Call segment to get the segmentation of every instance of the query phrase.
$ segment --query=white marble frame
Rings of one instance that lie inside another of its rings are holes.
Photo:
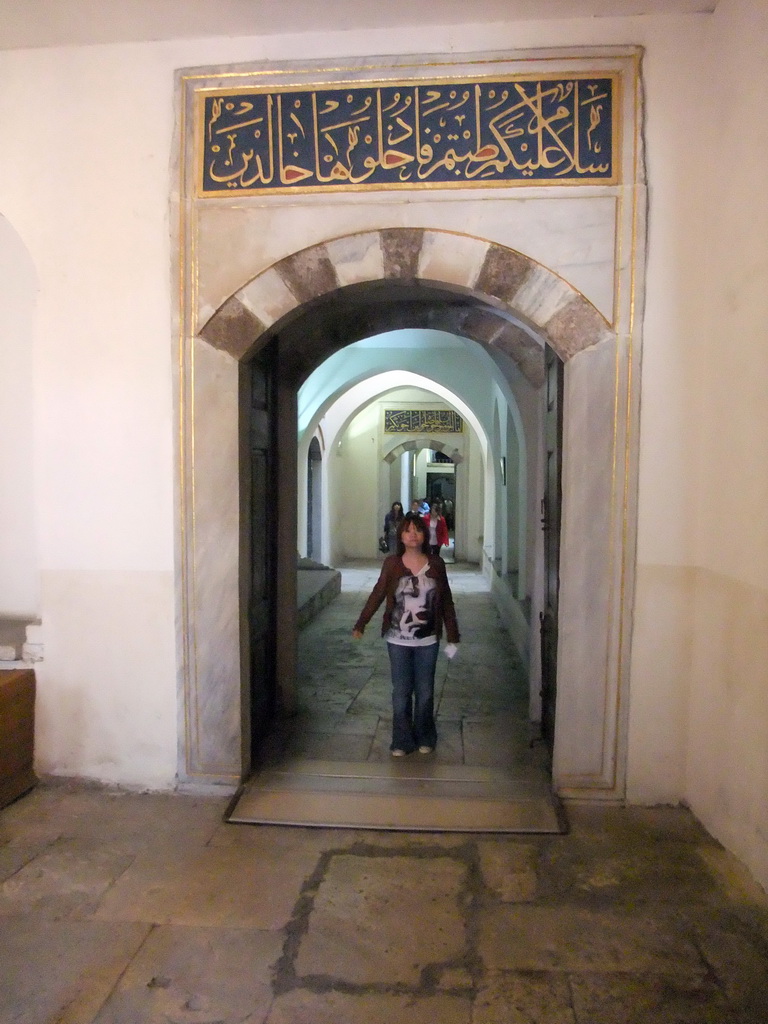
[[[564,494],[561,572],[559,681],[554,764],[554,786],[562,796],[621,799],[624,788],[628,662],[631,631],[636,505],[638,389],[644,192],[639,147],[638,55],[635,50],[591,55],[589,68],[618,67],[626,77],[622,184],[614,190],[616,223],[614,311],[609,323],[564,278],[521,253],[515,253],[522,276],[514,295],[496,294],[534,339],[549,341],[566,362],[564,433]],[[212,238],[201,239],[198,224],[200,201],[194,201],[190,178],[194,141],[180,118],[183,200],[180,206],[179,400],[178,563],[180,743],[179,778],[231,784],[248,771],[240,662],[241,626],[240,616],[237,361],[257,340],[259,333],[324,289],[318,277],[320,259],[332,268],[335,285],[378,278],[384,232],[360,232],[311,246],[267,265],[254,263],[252,275],[216,309],[208,297],[200,263]],[[500,250],[491,238],[467,238],[469,258],[457,264],[457,233],[430,229],[422,233],[415,257],[427,278],[495,294],[477,285],[489,247]],[[182,109],[189,119],[196,86],[221,84],[221,71],[181,78]]]

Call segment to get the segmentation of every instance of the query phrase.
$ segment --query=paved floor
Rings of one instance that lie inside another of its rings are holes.
[[[768,903],[731,858],[681,809],[570,808],[570,835],[513,837],[352,831],[223,824],[226,798],[121,793],[64,784],[39,787],[0,813],[0,1021],[7,1024],[398,1024],[405,1020],[419,1024],[764,1024],[768,1019]]]
[[[235,825],[223,821],[230,797],[124,793],[64,782],[46,783],[0,812],[0,1024],[402,1024],[768,1024],[768,898],[683,808],[625,809],[571,804],[569,835],[494,835]],[[343,704],[307,670],[307,693],[328,728],[313,727],[303,739],[317,753],[338,740],[340,722],[360,717],[367,758],[384,757],[386,674],[376,667],[383,646],[373,625],[354,655]],[[479,714],[469,691],[450,693],[451,662],[440,689],[444,726],[438,756],[462,760],[501,757],[524,772],[536,769],[523,735],[510,746],[467,742],[470,722],[493,731],[493,712]],[[463,608],[465,668],[493,654],[470,650],[481,619],[472,609],[476,582],[456,568],[454,586]],[[364,577],[346,580],[354,611],[375,570],[359,568]],[[519,714],[526,698],[516,675],[507,712]],[[342,594],[337,638],[350,631]],[[371,668],[361,684],[361,663]]]

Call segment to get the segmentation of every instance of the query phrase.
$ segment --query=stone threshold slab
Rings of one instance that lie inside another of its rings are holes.
[[[401,758],[389,758],[381,761],[333,761],[303,757],[280,762],[261,774],[265,776],[306,775],[315,777],[371,779],[375,778],[398,779],[412,779],[471,782],[487,784],[510,782],[521,783],[507,769],[491,766],[472,766],[444,763],[435,759],[433,755],[420,755],[415,753]],[[542,777],[541,781],[526,783],[549,791],[548,783]]]
[[[431,764],[324,762],[304,761],[259,773],[246,782],[225,819],[231,823],[300,825],[307,826],[419,831],[561,833],[568,830],[561,807],[545,783],[517,780],[500,770]]]

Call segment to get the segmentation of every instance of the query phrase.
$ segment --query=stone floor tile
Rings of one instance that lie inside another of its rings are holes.
[[[439,991],[450,992],[455,995],[469,996],[474,989],[475,981],[469,969],[463,966],[443,968],[439,975],[436,986]]]
[[[301,756],[318,760],[366,761],[371,749],[372,737],[365,733],[359,734],[335,732],[322,732],[313,730],[295,735],[288,744],[285,751],[288,756]]]
[[[147,936],[149,928],[142,924],[85,921],[55,920],[43,915],[18,915],[4,918],[1,923],[2,937],[0,944],[0,1022],[12,1024],[90,1024],[128,964]]]
[[[227,797],[201,797],[177,793],[157,793],[149,803],[144,793],[111,790],[64,781],[53,780],[35,789],[25,799],[4,810],[0,830],[0,841],[22,829],[26,837],[33,836],[50,841],[59,837],[87,839],[118,843],[124,846],[137,848],[166,839],[171,845],[180,840],[204,843],[221,820],[227,805]]]
[[[741,1012],[751,1014],[764,1022],[768,1022],[768,943],[760,923],[754,928],[747,928],[737,912],[730,908],[716,913],[709,912],[701,914],[693,923],[693,931],[702,953],[712,972],[733,1006]]]
[[[538,735],[538,729],[528,719],[527,714],[521,722],[519,710],[512,709],[498,709],[490,723],[487,715],[478,716],[466,715],[465,722],[469,725],[480,724],[486,729],[490,728],[498,731],[501,736],[508,735],[516,736],[520,730],[525,730],[525,735],[529,735],[531,739]]]
[[[472,719],[469,715],[464,717],[465,742],[472,734],[474,730],[480,730],[483,742],[490,742],[497,745],[510,744],[526,752],[531,749],[531,744],[538,736],[538,729],[525,719],[515,714],[508,714],[503,718],[499,715],[495,716],[489,721],[487,716],[477,720]]]
[[[531,902],[535,899],[537,888],[537,866],[539,854],[538,848],[531,844],[490,839],[478,841],[477,845],[480,858],[481,870],[485,884],[503,903],[516,903]]]
[[[697,979],[662,973],[632,974],[586,973],[568,976],[570,983],[578,1024],[690,1024],[737,1024],[738,1020],[713,979],[703,976]]]
[[[768,893],[756,881],[745,866],[731,853],[727,851],[718,844],[713,843],[710,836],[705,834],[702,841],[696,842],[696,852],[714,878],[725,899],[750,908],[760,907],[765,913],[764,922],[768,925]],[[768,945],[768,926],[765,930],[765,940]]]
[[[488,642],[487,629],[481,627],[484,635],[478,638],[477,642],[467,640],[467,629],[464,623],[460,623],[463,633],[463,637],[455,665],[455,670],[458,674],[467,667],[492,669],[497,671],[508,670],[509,666],[509,659],[515,657],[511,646],[498,639],[494,642]]]
[[[237,928],[195,928],[166,926],[154,929],[95,1019],[94,1024],[186,1024],[216,1022],[223,1024],[240,1024],[244,1021],[262,1022],[272,1004],[271,968],[280,955],[282,939],[279,933]]]
[[[467,833],[382,831],[373,829],[363,833],[357,832],[358,841],[364,844],[365,849],[372,847],[385,850],[396,850],[404,856],[422,858],[427,855],[437,857],[446,854],[453,855],[455,851],[465,849],[467,841]],[[356,852],[357,846],[351,846],[349,852]],[[360,840],[362,834],[365,838]]]
[[[158,924],[176,924],[280,929],[290,917],[297,894],[304,880],[314,869],[317,853],[312,849],[295,849],[291,857],[286,857],[280,846],[274,848],[264,844],[255,852],[253,848],[235,847],[181,848],[174,858],[149,852],[141,854],[104,897],[95,916],[103,920],[143,921]]]
[[[60,839],[46,848],[0,885],[0,915],[39,912],[53,918],[91,915],[96,909],[102,896],[133,862],[134,854],[119,848],[99,844],[90,840]]]
[[[392,740],[392,724],[391,717],[387,717],[381,716],[374,734],[369,755],[369,760],[379,761],[390,756],[390,747]]]
[[[468,999],[449,995],[427,995],[418,997],[388,993],[351,995],[337,992],[314,993],[299,990],[277,998],[264,1024],[471,1024],[471,1005]]]
[[[365,694],[352,700],[347,708],[347,713],[351,715],[362,716],[368,719],[381,716],[387,712],[388,708],[389,698],[385,700],[381,697],[374,694],[369,696]]]
[[[25,865],[41,854],[55,839],[50,838],[34,838],[28,841],[21,838],[15,839],[0,845],[0,883],[14,875]]]
[[[358,715],[342,714],[328,717],[327,721],[318,716],[313,722],[314,727],[321,731],[339,735],[350,734],[365,735],[369,737],[374,734],[382,717],[377,713],[368,715]]]
[[[280,852],[287,861],[295,856],[304,857],[309,864],[313,856],[316,860],[324,853],[330,850],[343,850],[361,841],[361,835],[367,837],[369,833],[363,833],[358,829],[343,829],[302,826],[281,826],[261,824],[253,825],[232,824],[223,822],[211,838],[209,846],[242,846],[250,849],[257,856],[265,847]]]
[[[696,818],[683,807],[625,807],[608,805],[575,803],[569,806],[570,833],[573,838],[587,837],[591,839],[601,839],[604,843],[625,846],[627,842],[649,845],[656,841],[668,841],[676,840],[682,843],[690,843],[698,847],[705,846],[720,848],[719,844],[706,831]]]
[[[6,843],[23,834],[27,839],[31,838],[49,844],[64,834],[73,835],[82,822],[91,820],[94,815],[99,815],[104,804],[104,792],[101,788],[52,783],[46,780],[46,784],[38,786],[3,810],[0,822],[0,842]]]
[[[480,717],[487,712],[489,718],[493,718],[493,708],[488,706],[482,697],[477,696],[466,698],[451,695],[442,697],[438,705],[437,711],[439,715],[447,719],[460,720],[468,716]],[[493,706],[500,706],[500,703]]]
[[[566,974],[542,971],[517,972],[493,973],[482,984],[473,1005],[472,1024],[578,1024],[571,1002],[571,995]],[[612,1024],[619,1024],[618,1020]]]
[[[419,986],[424,970],[460,958],[465,954],[467,937],[459,900],[467,873],[463,863],[447,857],[367,856],[349,854],[332,856],[317,891],[306,931],[300,941],[294,969],[299,979],[322,978],[332,984],[359,985],[398,985]]]
[[[722,900],[722,893],[715,876],[703,868],[695,845],[669,840],[644,841],[640,835],[634,841],[608,844],[604,836],[598,833],[588,837],[571,836],[568,843],[554,844],[543,858],[541,866],[542,892],[557,897],[567,893],[568,902],[581,902],[587,905],[627,903],[634,905],[654,903],[662,891],[669,902],[685,906],[699,903],[716,904]]]
[[[490,969],[625,972],[667,971],[696,979],[707,970],[688,934],[687,922],[677,920],[672,910],[668,914],[662,906],[628,915],[620,912],[595,912],[571,906],[546,907],[523,905],[508,905],[481,912],[479,950],[486,967]]]
[[[464,764],[462,730],[460,721],[452,720],[442,717],[438,714],[436,718],[436,723],[438,738],[435,750],[435,759],[441,763],[452,764]]]
[[[540,758],[528,749],[520,750],[509,744],[497,744],[485,739],[476,731],[468,738],[464,722],[464,763],[477,767],[484,767],[504,769],[517,781],[527,781],[540,780],[547,777],[548,754],[544,750]]]

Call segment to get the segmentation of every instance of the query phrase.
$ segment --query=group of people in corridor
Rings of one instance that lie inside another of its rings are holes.
[[[440,503],[435,501],[430,504],[425,500],[414,499],[411,503],[410,515],[421,517],[427,525],[431,554],[439,555],[442,547],[449,545],[450,541],[448,525]],[[389,554],[395,553],[398,541],[398,527],[404,516],[403,505],[396,500],[385,515],[383,533]]]

